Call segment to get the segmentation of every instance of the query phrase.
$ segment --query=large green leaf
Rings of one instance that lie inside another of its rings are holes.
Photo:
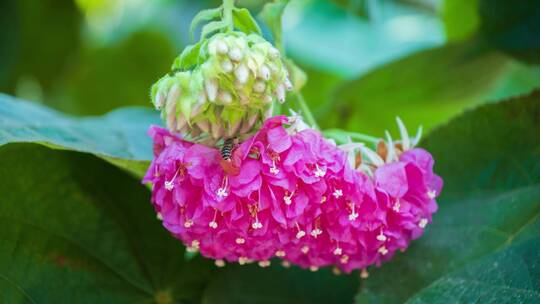
[[[529,62],[540,63],[540,0],[523,0],[516,3],[504,0],[480,0],[478,9],[481,21],[480,29],[480,33],[491,43],[497,47],[522,59]]]
[[[310,67],[348,77],[353,77],[361,74],[380,65],[423,49],[441,45],[444,41],[444,35],[441,22],[435,15],[431,14],[400,1],[377,1],[370,4],[370,10],[371,20],[357,16],[332,2],[323,0],[313,0],[311,1],[292,1],[287,7],[283,16],[284,36],[286,49],[294,61]],[[352,5],[356,1],[347,1]]]
[[[502,90],[498,87],[504,79],[509,77],[509,70],[515,69],[515,62],[499,52],[493,51],[477,41],[469,41],[464,43],[454,44],[418,53],[379,68],[338,88],[335,98],[319,113],[324,113],[323,125],[382,136],[385,129],[392,125],[396,116],[400,116],[407,124],[415,128],[421,124],[428,130],[460,112],[466,107],[482,102],[494,91],[500,92],[499,97],[507,97],[511,94],[530,92],[531,87],[540,86],[540,80],[537,76],[529,86],[517,87],[517,91],[510,88]]]
[[[478,4],[478,0],[444,0],[443,17],[447,39],[450,41],[456,41],[468,38],[475,34],[479,27]]]
[[[29,102],[15,99],[6,95],[0,94],[0,145],[15,142],[28,142],[44,144],[50,147],[72,150],[94,154],[127,170],[139,176],[143,175],[152,157],[151,141],[146,133],[150,124],[160,124],[157,112],[148,109],[138,108],[128,108],[114,111],[101,117],[74,118]]]
[[[247,266],[231,265],[214,274],[203,295],[202,303],[209,304],[268,304],[272,303],[279,304],[284,303],[288,304],[343,303],[350,303],[358,287],[358,277],[354,275],[344,276],[335,276],[328,268],[314,273],[296,268],[285,269],[280,266],[273,266],[269,269],[262,269],[254,265]]]
[[[414,242],[406,253],[399,255],[380,269],[373,269],[370,278],[362,282],[361,290],[357,297],[357,303],[395,303],[409,301],[415,303],[500,303],[537,303],[540,299],[538,291],[540,277],[538,271],[538,255],[540,251],[540,139],[540,95],[538,92],[530,96],[483,106],[453,120],[448,124],[432,132],[421,144],[433,153],[436,163],[436,171],[446,180],[440,203],[440,208],[425,236]]]
[[[162,228],[149,202],[149,192],[139,182],[120,170],[90,155],[65,151],[56,151],[34,144],[20,143],[0,146],[0,190],[2,194],[0,213],[0,303],[197,303],[211,271],[207,261],[197,258],[187,262],[183,260],[184,248]]]

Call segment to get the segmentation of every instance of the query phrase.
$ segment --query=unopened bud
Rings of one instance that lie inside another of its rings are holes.
[[[232,95],[227,91],[220,91],[218,95],[218,100],[219,100],[224,104],[230,104],[232,101]]]
[[[243,56],[243,54],[241,50],[239,48],[235,47],[236,48],[231,49],[228,53],[229,58],[234,61],[238,61],[242,60]]]
[[[250,100],[250,98],[242,92],[239,92],[238,97],[239,95],[240,103],[243,105],[245,105],[249,104]]]
[[[275,59],[279,58],[280,57],[280,53],[279,50],[274,47],[270,47],[269,51],[268,52],[271,57]]]
[[[220,40],[216,42],[216,49],[218,53],[223,55],[228,53],[228,49],[229,50],[227,45],[224,41]]]
[[[218,81],[215,79],[210,79],[206,81],[205,86],[206,94],[210,102],[211,101],[212,102],[216,100],[217,95],[218,91]]]
[[[281,84],[276,87],[276,95],[278,99],[279,102],[282,103],[285,101],[285,97],[286,93],[285,90],[285,86],[282,84]]]
[[[211,131],[211,136],[215,139],[219,139],[223,137],[223,129],[221,125],[221,123],[217,122],[210,125]]]
[[[203,120],[198,122],[197,121],[196,125],[201,131],[205,133],[209,133],[210,131],[210,122],[206,120]]]
[[[167,101],[166,108],[166,115],[167,113],[166,120],[167,128],[171,129],[169,130],[174,130],[176,126],[176,102],[168,102],[169,98]]]
[[[221,66],[223,70],[225,73],[229,73],[233,71],[234,67],[232,63],[229,59],[225,59],[221,62]]]
[[[229,124],[229,128],[226,131],[228,137],[233,137],[238,131],[242,123],[242,121],[240,120],[235,123],[230,125]]]
[[[291,91],[293,88],[293,86],[291,82],[288,78],[285,78],[284,84],[287,91]]]
[[[273,100],[271,95],[264,95],[263,98],[262,97],[264,103],[268,104],[272,103]]]
[[[247,68],[244,64],[241,64],[236,68],[235,73],[236,79],[241,83],[243,84],[247,82],[249,76],[249,72]]]
[[[250,131],[252,129],[258,118],[258,114],[254,114],[250,116],[245,118],[243,121],[242,126],[240,132],[242,133],[246,133]]]
[[[182,132],[188,126],[185,117],[181,116],[177,117],[176,118],[176,129],[178,132]]]
[[[265,90],[266,86],[265,82],[261,80],[257,80],[253,85],[253,91],[259,93],[263,93]]]
[[[265,65],[262,65],[259,70],[259,77],[264,79],[265,80],[269,80],[271,75],[269,68]]]
[[[176,103],[178,100],[180,96],[180,87],[176,82],[171,88],[167,96],[167,104],[172,103]]]
[[[157,110],[160,110],[163,106],[165,102],[165,96],[160,90],[156,95],[154,101],[154,105]]]

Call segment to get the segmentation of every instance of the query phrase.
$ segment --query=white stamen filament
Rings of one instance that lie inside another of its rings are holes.
[[[210,228],[216,229],[218,226],[217,221],[216,223],[217,209],[215,209],[214,216],[213,215],[213,220],[208,224]]]
[[[271,171],[269,172],[275,175],[279,174],[280,170],[276,167],[276,161],[274,157],[272,160],[272,166],[269,171]]]
[[[285,195],[284,198],[283,198],[286,205],[291,205],[292,203],[292,198],[295,192],[295,189],[293,192],[288,195]]]
[[[172,179],[168,181],[165,181],[164,185],[166,189],[166,190],[171,191],[174,187],[174,182],[180,170],[180,168],[178,168],[175,173]]]
[[[252,225],[252,228],[255,229],[261,229],[263,227],[262,223],[259,222],[257,215],[255,215],[255,221]]]
[[[318,228],[315,229],[311,231],[311,235],[315,238],[319,237],[318,236],[318,235],[322,234],[322,230]]]
[[[367,279],[369,277],[369,273],[368,273],[367,269],[363,268],[361,271],[360,276],[362,279]]]
[[[400,202],[401,201],[397,200],[394,205],[393,208],[393,209],[395,212],[399,212],[400,210],[401,204],[400,206]]]
[[[225,265],[225,261],[221,259],[217,259],[219,260],[215,260],[215,265],[218,267],[224,267]]]
[[[193,221],[190,219],[186,220],[184,223],[184,227],[187,228],[191,228],[189,227],[193,226]]]
[[[353,221],[357,219],[359,215],[360,214],[356,213],[355,208],[355,204],[352,204],[352,213],[348,215],[350,216],[347,218],[351,221]]]
[[[305,231],[301,230],[297,222],[295,224],[297,228],[298,232],[297,231],[296,238],[299,239],[300,239],[306,235]]]
[[[316,168],[315,172],[314,170],[314,175],[317,177],[324,177],[326,173],[326,171],[321,169],[318,165],[319,164],[315,164]]]
[[[265,261],[259,261],[258,265],[263,268],[268,267],[270,266],[271,262],[267,260],[263,260]]]
[[[228,176],[224,177],[224,178],[222,182],[222,187],[220,187],[217,191],[217,193],[218,197],[223,198],[228,196],[228,190],[227,192],[228,182]]]

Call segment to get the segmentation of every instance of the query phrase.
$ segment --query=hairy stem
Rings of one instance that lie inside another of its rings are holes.
[[[235,30],[234,29],[233,16],[234,0],[223,0],[223,20],[227,25],[229,31]]]

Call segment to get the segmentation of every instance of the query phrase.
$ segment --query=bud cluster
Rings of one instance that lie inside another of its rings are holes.
[[[169,131],[189,134],[194,139],[198,137],[207,138],[212,143],[221,138],[245,135],[253,131],[263,120],[271,115],[273,101],[285,102],[286,91],[292,89],[287,70],[283,62],[279,51],[260,36],[255,34],[247,35],[241,32],[217,33],[210,38],[203,40],[187,51],[195,56],[189,69],[183,69],[176,63],[191,55],[182,54],[173,67],[173,72],[160,79],[152,88],[152,99],[156,108],[161,110]]]

